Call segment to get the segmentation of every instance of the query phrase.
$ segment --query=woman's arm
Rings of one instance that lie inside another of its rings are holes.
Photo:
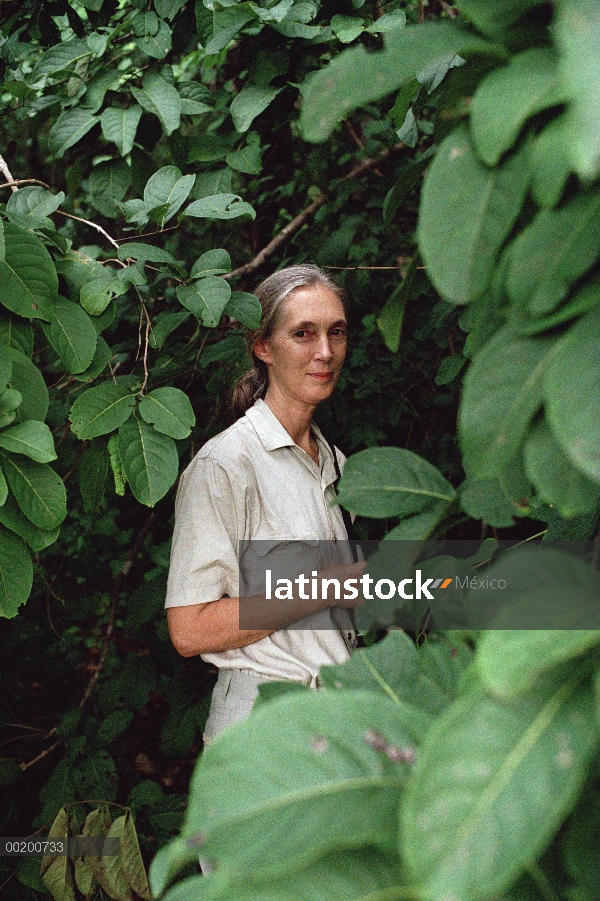
[[[262,595],[243,599],[246,617],[249,612],[254,621],[268,623],[271,629],[239,629],[240,609],[239,599],[226,596],[208,603],[171,607],[167,610],[169,632],[173,645],[181,656],[190,657],[202,654],[216,653],[250,645],[266,637],[275,631],[297,621],[310,614],[334,605],[356,607],[361,601],[360,596],[355,600],[342,603],[333,596],[333,587],[328,584],[328,596],[323,599],[303,599],[295,590],[293,600],[275,603]],[[347,578],[359,579],[367,563],[360,562],[355,564],[335,565],[320,571],[319,578],[336,579],[342,584]]]

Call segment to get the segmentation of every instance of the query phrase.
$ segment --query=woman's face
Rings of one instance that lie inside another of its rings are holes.
[[[254,352],[269,368],[269,391],[275,391],[287,399],[315,405],[329,397],[333,391],[339,377],[346,353],[347,339],[346,333],[347,323],[342,303],[335,293],[321,284],[294,290],[282,304],[278,322],[271,336],[258,342],[254,348]]]

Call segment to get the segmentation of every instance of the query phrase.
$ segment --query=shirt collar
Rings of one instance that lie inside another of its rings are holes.
[[[263,399],[258,399],[251,408],[247,410],[245,415],[250,421],[263,445],[266,451],[271,451],[283,447],[296,445],[294,441]]]

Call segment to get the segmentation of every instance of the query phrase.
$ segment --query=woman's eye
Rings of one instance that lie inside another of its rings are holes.
[[[333,329],[331,334],[335,337],[345,337],[346,335],[346,330],[342,328],[335,328],[337,329]]]
[[[295,333],[296,338],[297,337],[304,338],[308,334],[307,330],[303,329],[299,330]]]

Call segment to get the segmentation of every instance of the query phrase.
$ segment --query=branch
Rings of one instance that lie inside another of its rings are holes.
[[[285,226],[252,260],[222,277],[229,280],[254,272],[288,240],[329,199],[331,192],[327,192],[308,206]],[[369,171],[375,169],[391,155],[404,147],[404,143],[399,143],[385,150],[377,159],[368,158],[362,161],[343,177],[341,181],[359,177]]]
[[[0,170],[5,176],[9,183],[11,183],[11,189],[13,192],[17,190],[17,186],[15,185],[13,177],[7,164],[2,155],[0,153]]]
[[[119,244],[99,225],[89,220],[65,212],[61,210],[54,211],[58,214],[76,221],[86,224],[95,229],[105,237],[111,244],[115,248],[119,249]]]
[[[25,184],[36,184],[42,186],[47,189],[51,190],[49,186],[44,182],[34,178],[30,178],[26,179],[19,179],[13,180],[0,184],[0,188],[12,187],[13,191],[17,189],[18,186]],[[3,167],[0,167],[6,176],[6,172]]]

